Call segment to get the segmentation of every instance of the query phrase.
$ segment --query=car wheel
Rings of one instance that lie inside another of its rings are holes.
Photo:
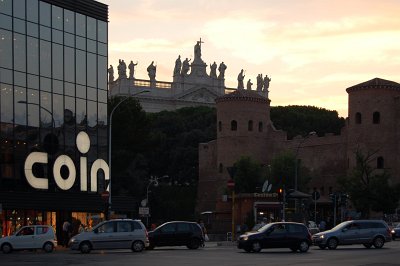
[[[261,246],[259,242],[257,241],[256,241],[252,243],[252,251],[255,252],[260,252],[261,250]]]
[[[89,242],[83,242],[82,244],[81,242],[79,249],[81,252],[81,253],[85,254],[90,253],[91,249],[91,246]]]
[[[190,249],[198,249],[200,246],[200,241],[198,239],[194,238],[192,239],[191,239],[189,244],[186,246]]]
[[[7,254],[12,252],[12,246],[8,243],[6,243],[2,245],[1,249],[3,253]]]
[[[141,241],[136,241],[132,243],[132,251],[136,252],[140,252],[143,251],[143,250],[145,247],[143,242]]]
[[[46,242],[43,246],[43,250],[47,253],[51,253],[53,251],[54,247],[53,243],[49,242]]]
[[[369,249],[370,247],[371,249],[372,244],[363,244],[365,248]]]
[[[301,241],[298,248],[300,252],[302,252],[303,253],[308,251],[309,247],[309,243],[306,241]]]
[[[331,250],[332,250],[336,249],[338,244],[338,240],[334,238],[332,238],[328,240],[327,243],[327,247]]]
[[[320,249],[324,250],[326,247],[325,245],[318,245]]]
[[[381,248],[383,247],[385,242],[383,238],[381,237],[376,237],[373,242],[374,247],[377,248]]]

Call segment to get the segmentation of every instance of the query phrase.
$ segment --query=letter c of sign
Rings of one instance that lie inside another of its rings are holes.
[[[43,178],[35,177],[33,173],[32,168],[35,163],[40,163],[47,164],[48,162],[48,157],[47,153],[39,152],[32,152],[27,158],[24,165],[24,170],[26,178],[29,184],[33,187],[39,189],[48,189],[48,180],[47,178]]]

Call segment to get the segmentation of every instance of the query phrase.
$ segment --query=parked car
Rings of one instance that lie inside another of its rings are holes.
[[[155,247],[166,246],[186,246],[190,249],[196,249],[204,245],[204,235],[202,230],[199,224],[195,222],[181,221],[172,221],[163,224],[158,227],[154,230],[149,232],[149,243],[150,241],[149,249],[154,249]]]
[[[304,224],[291,222],[278,222],[267,224],[256,231],[247,232],[239,237],[238,244],[238,249],[243,249],[247,252],[260,252],[264,248],[289,248],[293,251],[307,252],[312,243],[311,234],[308,229]]]
[[[57,245],[57,240],[54,231],[52,227],[48,225],[31,225],[29,226],[25,226],[21,228],[13,235],[2,238],[0,238],[0,247],[3,253],[9,253],[14,250],[37,249],[42,249],[46,252],[52,252]]]
[[[384,220],[353,220],[351,221],[346,221],[341,223],[332,229],[327,231],[321,232],[313,235],[313,244],[318,246],[322,249],[328,248],[331,249],[336,249],[338,245],[363,244],[366,248],[370,248],[372,245],[376,248],[382,248],[385,242],[391,241],[391,237],[390,229]]]
[[[131,249],[135,252],[141,252],[149,245],[148,234],[147,230],[140,220],[124,219],[115,219],[102,222],[96,226],[89,232],[83,232],[71,238],[69,242],[69,245],[72,250],[79,250],[83,253],[88,253],[92,250],[97,249]]]
[[[307,226],[311,234],[313,235],[319,232],[320,232],[318,225],[313,221],[308,221]]]
[[[399,222],[396,226],[391,229],[392,240],[396,240],[395,239],[400,237],[400,224]]]

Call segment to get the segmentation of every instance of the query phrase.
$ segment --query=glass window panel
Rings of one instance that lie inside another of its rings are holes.
[[[3,0],[1,1],[0,2],[0,12],[3,13],[10,15],[12,15],[12,0]]]
[[[107,45],[99,42],[97,44],[98,48],[97,46],[98,50],[98,54],[105,56],[107,56]]]
[[[47,3],[43,2],[40,2],[40,12],[39,10],[40,16],[40,24],[43,25],[50,27],[51,25],[51,5]]]
[[[87,85],[93,87],[97,87],[97,76],[96,78],[97,71],[96,56],[95,54],[87,53]]]
[[[96,46],[96,41],[95,41],[88,39],[87,40],[87,51],[94,53],[98,52],[97,51]]]
[[[52,33],[52,38],[53,42],[61,44],[63,44],[63,32],[58,30],[54,30],[53,28]]]
[[[90,100],[97,101],[97,89],[96,89],[89,87],[87,89],[87,99]]]
[[[26,32],[26,25],[25,21],[24,21],[20,19],[14,18],[14,31],[20,33],[25,34]]]
[[[12,68],[12,35],[11,31],[4,30],[0,29],[0,58],[1,58],[0,62],[0,66],[8,68]]]
[[[107,104],[105,103],[99,103],[98,106],[98,117],[99,125],[107,125]]]
[[[75,39],[74,35],[66,33],[64,33],[64,42],[66,46],[75,47]]]
[[[13,82],[13,74],[12,70],[1,68],[0,69],[0,83],[5,83],[12,84]]]
[[[3,15],[5,14],[0,14],[0,27],[5,29],[12,30],[12,20],[11,16]]]
[[[64,112],[63,97],[62,95],[54,94],[53,95],[53,116],[55,124],[56,127],[60,127],[64,122]]]
[[[97,124],[97,103],[93,101],[87,101],[87,108],[88,116],[87,114],[88,122],[88,126],[91,127],[95,127]]]
[[[27,125],[26,117],[27,115],[27,109],[26,102],[27,100],[26,89],[22,87],[19,87],[15,86],[14,89],[14,99],[15,111],[14,109],[15,115],[14,120],[16,125]]]
[[[25,0],[14,0],[13,3],[13,16],[16,17],[23,19],[25,19],[25,8],[26,8],[25,4]]]
[[[14,71],[14,85],[26,87],[26,74],[21,72]]]
[[[23,71],[21,72],[26,72],[26,39],[25,35],[17,34],[15,32],[14,37],[14,70]]]
[[[59,29],[59,30],[63,30],[63,9],[57,6],[52,5],[52,28]]]
[[[40,95],[40,106],[41,104],[40,111],[40,118],[41,126],[44,127],[51,127],[53,123],[52,115],[51,101],[52,103],[51,94],[46,92],[41,92]]]
[[[98,77],[97,75],[98,80],[97,87],[104,90],[107,90],[107,57],[99,56],[98,57],[98,70],[97,68]]]
[[[33,23],[29,22],[27,22],[27,35],[35,37],[38,37],[39,35],[39,28],[38,24]]]
[[[53,83],[52,89],[53,93],[63,94],[63,86],[64,82],[57,80],[53,80],[52,79]]]
[[[40,39],[42,39],[46,40],[51,41],[51,29],[47,27],[43,26],[40,26]]]
[[[30,73],[35,74],[39,74],[39,44],[38,39],[30,37],[27,37],[27,72]]]
[[[98,101],[100,102],[107,103],[107,91],[105,90],[98,90]]]
[[[42,76],[51,77],[51,43],[49,42],[40,40],[40,75]]]
[[[73,48],[65,47],[64,48],[64,72],[65,76],[64,77],[65,81],[73,82],[74,84],[75,80],[75,57],[74,50]]]
[[[64,120],[65,124],[70,125],[75,125],[75,98],[66,96],[64,97],[65,103],[64,116]]]
[[[52,90],[51,88],[52,84],[51,79],[43,77],[40,77],[40,90],[43,91],[51,92]]]
[[[52,58],[52,62],[53,78],[63,80],[63,46],[58,44],[53,43],[52,45],[53,49],[52,53],[53,57]]]
[[[28,0],[26,4],[27,4],[27,10],[29,10],[29,12],[27,12],[27,20],[29,21],[36,22],[37,24],[38,20],[38,1],[36,0]]]
[[[76,38],[76,48],[83,50],[86,50],[86,39],[78,36]]]
[[[98,41],[105,43],[107,43],[107,22],[102,21],[98,20],[97,22],[98,30]]]
[[[82,36],[82,37],[86,37],[86,16],[76,13],[76,34]]]
[[[39,77],[35,75],[31,75],[29,74],[27,75],[28,77],[28,88],[32,88],[38,90],[39,90]]]
[[[28,103],[27,107],[28,109],[28,126],[37,127],[39,127],[39,92],[36,90],[34,90],[28,89],[27,99]]]
[[[86,99],[86,87],[81,85],[76,85],[76,96],[82,98]]]
[[[84,85],[86,84],[86,53],[82,51],[78,50],[76,50],[76,83],[78,83]]]
[[[66,82],[64,82],[65,94],[71,96],[75,96],[75,84],[70,83]]]
[[[79,125],[85,125],[87,124],[86,111],[86,100],[81,99],[77,98],[76,101],[76,123]]]
[[[97,39],[97,31],[96,20],[94,18],[88,17],[87,18],[87,38],[89,38],[95,40]]]
[[[0,107],[1,111],[1,122],[6,123],[13,123],[13,92],[12,85],[4,84],[0,84],[1,94],[1,98],[0,96],[1,103]]]
[[[73,12],[69,10],[65,9],[64,10],[64,31],[72,33],[75,33],[75,29],[74,31],[75,25],[75,17]]]

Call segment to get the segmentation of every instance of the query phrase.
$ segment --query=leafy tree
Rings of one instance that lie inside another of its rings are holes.
[[[280,186],[285,186],[286,190],[294,189],[295,179],[295,166],[296,168],[295,162],[296,158],[292,151],[286,151],[277,155],[272,159],[270,167],[271,167],[271,177],[273,184],[276,184]],[[298,190],[303,191],[306,189],[308,183],[311,179],[310,175],[309,170],[301,165],[301,161],[298,161],[297,182],[298,180]]]
[[[265,168],[263,168],[261,164],[253,160],[251,157],[243,156],[234,164],[235,172],[234,176],[235,186],[235,192],[240,193],[252,193],[256,191],[256,188],[261,186],[265,180],[266,174]]]
[[[271,120],[276,128],[286,131],[288,134],[288,138],[291,139],[299,134],[303,136],[313,131],[317,132],[320,137],[327,133],[339,134],[341,129],[345,124],[345,118],[339,118],[337,111],[333,111],[311,106],[277,106],[271,108]]]
[[[389,185],[389,181],[390,177],[386,171],[382,173],[375,173],[375,169],[371,167],[371,162],[376,162],[376,152],[368,152],[365,156],[359,149],[355,152],[356,158],[356,166],[350,175],[346,178],[340,178],[338,181],[346,192],[350,195],[350,199],[356,209],[361,212],[363,217],[369,218],[371,210],[373,211],[387,213],[393,213],[397,206],[400,198],[400,185],[392,186]]]

